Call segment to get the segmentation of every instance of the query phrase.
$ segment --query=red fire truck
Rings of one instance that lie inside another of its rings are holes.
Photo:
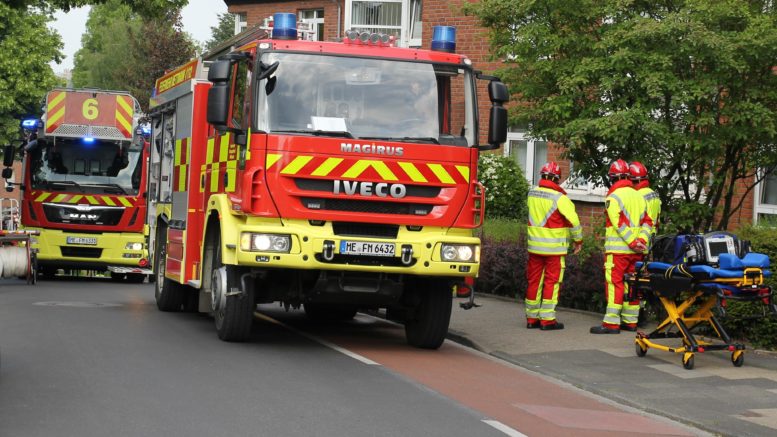
[[[112,277],[139,283],[150,273],[145,233],[146,203],[146,172],[149,144],[138,123],[142,115],[137,100],[127,93],[87,89],[54,89],[47,94],[42,119],[25,120],[22,125],[25,135],[23,143],[22,226],[27,230],[39,231],[41,235],[34,237],[32,245],[37,251],[38,271],[45,277],[51,277],[59,270],[110,270]]]
[[[257,304],[273,302],[304,310],[312,318],[351,319],[359,309],[386,309],[392,318],[404,321],[408,344],[424,348],[439,348],[447,333],[452,303],[452,285],[478,274],[480,243],[472,231],[483,223],[484,193],[476,175],[479,151],[497,148],[505,140],[507,88],[497,78],[480,75],[465,56],[454,53],[453,28],[435,29],[434,50],[396,48],[385,35],[349,32],[343,42],[298,41],[293,14],[276,14],[272,34],[244,45],[210,64],[198,58],[158,79],[151,105],[152,147],[149,201],[151,247],[155,247],[156,301],[160,311],[196,310],[213,314],[218,337],[229,342],[247,339]],[[487,145],[479,143],[477,79],[487,79],[492,105]]]

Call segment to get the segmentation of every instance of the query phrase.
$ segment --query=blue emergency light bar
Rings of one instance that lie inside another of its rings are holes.
[[[456,28],[451,26],[434,26],[431,45],[431,50],[437,51],[441,51],[450,53],[454,53],[456,48]]]
[[[294,13],[275,13],[273,17],[272,39],[291,40],[297,39],[296,16]]]
[[[34,130],[38,128],[39,126],[39,120],[37,119],[25,119],[21,121],[21,127],[26,130]]]
[[[88,144],[92,144],[95,142],[95,138],[91,137],[86,137],[82,138],[83,143]]]

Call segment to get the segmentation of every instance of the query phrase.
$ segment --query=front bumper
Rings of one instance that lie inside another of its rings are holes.
[[[477,276],[479,269],[479,262],[446,262],[441,259],[440,251],[442,243],[461,244],[468,244],[480,248],[480,239],[471,236],[472,231],[467,229],[452,229],[437,227],[426,227],[418,231],[411,231],[405,226],[399,226],[396,238],[387,238],[352,235],[336,235],[330,221],[320,226],[315,226],[304,220],[283,220],[282,224],[248,218],[245,222],[238,222],[236,227],[228,232],[236,232],[234,241],[239,242],[234,247],[236,264],[246,266],[272,268],[311,269],[362,272],[377,272],[428,276],[471,277]],[[239,243],[241,234],[245,232],[287,234],[291,236],[291,247],[289,253],[281,253],[250,251],[244,250]],[[342,241],[384,243],[395,244],[395,256],[379,256],[349,255],[340,252]]]
[[[37,257],[39,263],[43,264],[65,266],[76,266],[80,265],[93,266],[117,266],[138,267],[141,260],[148,260],[148,254],[144,235],[140,233],[124,233],[120,232],[112,233],[84,233],[38,228],[25,228],[40,231],[40,235],[32,237],[32,247],[38,250]],[[135,250],[125,249],[128,243],[139,243],[143,246],[141,250]]]

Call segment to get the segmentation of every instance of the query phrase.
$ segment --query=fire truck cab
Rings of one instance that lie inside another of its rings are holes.
[[[438,348],[446,337],[451,310],[452,285],[478,274],[480,243],[472,231],[483,223],[484,190],[477,180],[478,152],[496,148],[505,140],[507,88],[495,77],[486,77],[492,104],[487,144],[481,144],[476,85],[480,75],[465,56],[453,53],[452,28],[435,29],[434,50],[396,48],[385,35],[348,32],[343,42],[297,41],[294,14],[276,14],[272,31],[210,64],[198,58],[158,79],[151,105],[152,129],[149,221],[155,254],[157,306],[163,311],[196,310],[213,314],[218,335],[225,341],[246,340],[257,303],[276,302],[304,310],[312,318],[350,320],[359,309],[386,309],[391,317],[404,322],[408,344],[424,348]]]

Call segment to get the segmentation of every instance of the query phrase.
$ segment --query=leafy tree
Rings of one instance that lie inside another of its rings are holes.
[[[227,40],[235,35],[235,19],[233,14],[229,13],[218,14],[219,21],[217,26],[211,27],[211,39],[205,43],[205,50],[208,51],[212,49],[221,43]]]
[[[189,0],[121,0],[121,2],[127,5],[134,11],[148,17],[152,16],[157,17],[164,16],[164,13],[172,8],[179,9],[188,4]],[[110,2],[111,0],[6,0],[6,2],[11,8],[25,9],[29,6],[36,6],[48,8],[60,9],[66,12],[73,8],[89,5],[98,5]]]
[[[39,115],[43,97],[48,89],[61,84],[48,64],[52,61],[60,62],[62,58],[61,50],[63,45],[59,36],[46,25],[53,19],[49,13],[36,9],[22,9],[12,8],[4,3],[0,3],[0,73],[0,138],[0,144],[5,144],[18,138],[20,117],[27,114]]]
[[[529,124],[532,136],[547,138],[564,146],[577,171],[587,179],[606,183],[607,163],[616,158],[639,159],[651,168],[653,183],[676,224],[699,229],[726,228],[730,218],[742,207],[737,187],[750,191],[758,180],[755,169],[773,170],[777,165],[777,69],[777,14],[773,0],[669,0],[660,2],[644,0],[483,0],[464,9],[477,15],[490,32],[494,56],[505,60],[501,75],[522,104],[513,106],[510,117],[515,124]]]
[[[93,87],[105,89],[125,90],[137,98],[143,108],[147,109],[151,90],[157,78],[163,75],[165,71],[185,63],[195,55],[196,48],[190,38],[182,29],[179,9],[168,10],[165,16],[157,18],[144,18],[134,12],[120,0],[108,0],[105,4],[96,6],[91,9],[85,34],[82,38],[82,48],[76,53],[73,74],[73,83],[75,87]]]

